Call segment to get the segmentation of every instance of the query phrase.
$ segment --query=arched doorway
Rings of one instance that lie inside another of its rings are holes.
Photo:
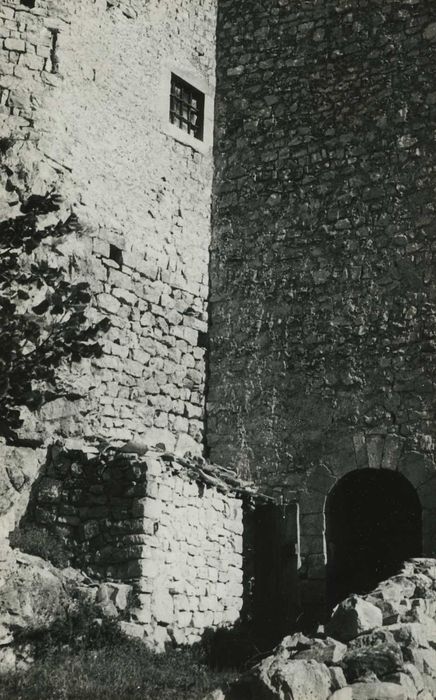
[[[397,573],[402,563],[410,557],[420,556],[422,547],[422,516],[420,503],[415,490],[408,480],[399,473],[387,470],[362,469],[350,472],[337,483],[329,494],[326,503],[327,581],[327,603],[332,606],[351,593],[364,593],[369,591],[381,581]]]

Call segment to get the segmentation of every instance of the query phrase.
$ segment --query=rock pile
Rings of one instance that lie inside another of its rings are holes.
[[[30,645],[19,643],[20,633],[48,629],[55,621],[64,617],[67,610],[74,606],[80,605],[81,601],[95,604],[95,610],[101,618],[105,617],[118,618],[125,616],[131,587],[121,583],[92,581],[86,574],[70,567],[62,569],[58,569],[44,559],[15,550],[15,556],[7,579],[0,581],[0,675],[11,671],[22,670],[31,662],[32,650]],[[131,623],[119,622],[120,629],[129,635]]]
[[[364,596],[352,595],[335,608],[322,636],[312,638],[298,633],[286,637],[271,655],[238,679],[227,693],[216,691],[210,696],[210,700],[341,700],[430,700],[436,697],[436,560],[419,558],[406,563],[399,574],[381,583],[369,594]]]

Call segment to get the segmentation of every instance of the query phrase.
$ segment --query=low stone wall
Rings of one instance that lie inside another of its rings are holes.
[[[166,642],[192,643],[200,639],[205,629],[236,622],[242,606],[243,492],[228,472],[209,466],[199,458],[181,459],[165,453],[147,452],[127,447],[137,452],[113,452],[90,456],[77,450],[65,452],[54,447],[41,477],[35,485],[29,509],[23,525],[31,530],[33,536],[38,529],[64,542],[65,553],[72,564],[100,580],[123,582],[132,586],[133,595],[129,613],[133,633],[160,647]]]

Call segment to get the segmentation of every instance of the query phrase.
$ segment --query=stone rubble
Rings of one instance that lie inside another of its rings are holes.
[[[344,642],[348,642],[364,631],[375,628],[383,623],[383,616],[381,610],[375,605],[356,596],[353,596],[342,602],[336,609],[326,628],[329,634]]]
[[[375,590],[364,596],[351,595],[336,607],[325,629],[325,634],[311,638],[299,633],[288,636],[277,646],[273,653],[239,678],[227,692],[217,690],[204,700],[312,700],[431,700],[436,697],[436,607],[434,602],[436,590],[436,559],[417,558],[407,562],[400,574],[380,583]]]
[[[70,568],[58,569],[44,559],[18,551],[10,565],[8,577],[0,587],[0,674],[25,668],[31,657],[31,649],[16,642],[15,637],[17,633],[47,628],[65,613],[72,601],[80,599],[97,602],[97,595],[100,589],[100,583],[92,580],[82,572]],[[121,606],[116,613],[123,613]],[[105,614],[102,606],[101,615]]]
[[[131,620],[132,602],[134,598],[132,585],[93,579],[84,572],[71,567],[57,568],[46,560],[14,549],[15,558],[10,565],[9,577],[0,587],[0,675],[10,672],[26,670],[33,658],[32,642],[21,641],[21,634],[48,629],[73,608],[79,609],[83,603],[93,604],[97,624],[103,618],[111,618],[116,621],[120,630],[129,636],[144,639],[144,626]]]

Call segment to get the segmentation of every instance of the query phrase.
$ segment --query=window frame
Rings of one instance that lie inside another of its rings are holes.
[[[175,73],[171,71],[170,102],[170,110],[169,114],[170,122],[196,139],[202,142],[204,138],[204,116],[205,94],[181,78]],[[182,128],[181,123],[186,124],[187,128],[186,130]],[[193,122],[193,117],[196,117],[196,123]],[[183,114],[186,110],[186,116]]]
[[[164,134],[185,145],[190,146],[193,150],[205,154],[212,150],[213,142],[214,102],[214,89],[200,73],[191,65],[173,62],[163,65],[161,80],[161,116],[162,130]],[[172,75],[190,87],[195,91],[202,94],[204,102],[203,109],[203,136],[202,141],[170,121]]]

